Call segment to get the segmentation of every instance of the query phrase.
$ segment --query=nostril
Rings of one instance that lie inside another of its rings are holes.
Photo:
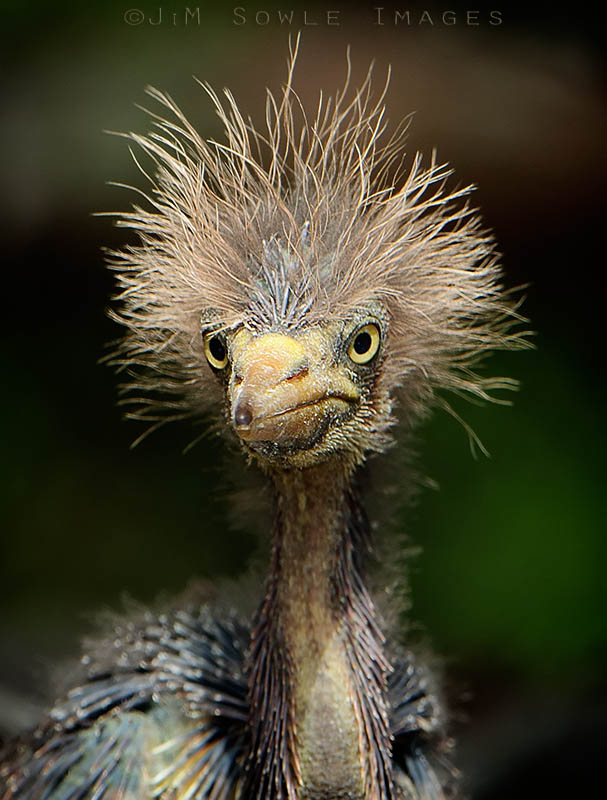
[[[285,381],[289,382],[293,382],[303,378],[307,376],[309,372],[307,367],[300,370],[284,379]]]
[[[248,404],[244,403],[237,406],[234,412],[234,422],[237,428],[247,427],[251,424],[253,417],[252,409]]]

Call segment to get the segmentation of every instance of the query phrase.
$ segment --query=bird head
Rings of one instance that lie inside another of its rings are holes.
[[[259,459],[282,466],[311,466],[336,454],[348,454],[353,461],[361,461],[368,450],[379,449],[385,442],[385,430],[390,424],[390,396],[382,387],[381,374],[389,325],[385,309],[378,301],[353,310],[348,316],[289,328],[253,330],[242,324],[231,330],[218,330],[212,326],[202,331],[204,352],[210,368],[222,384],[228,421],[246,450]]]
[[[386,142],[385,87],[373,101],[370,72],[357,92],[346,87],[329,102],[322,94],[314,115],[306,114],[292,86],[296,55],[293,51],[286,84],[278,98],[268,94],[265,129],[259,130],[247,122],[229,91],[222,100],[209,86],[203,86],[225,127],[225,142],[206,142],[169,97],[151,88],[148,93],[163,106],[167,117],[154,113],[154,130],[150,135],[127,134],[155,163],[155,175],[141,169],[152,188],[142,193],[147,203],[119,216],[119,224],[137,230],[141,243],[114,254],[111,265],[118,273],[120,309],[112,314],[128,331],[113,361],[137,376],[127,387],[138,404],[129,415],[158,425],[170,419],[214,413],[248,453],[263,464],[303,468],[338,456],[356,464],[386,447],[397,415],[410,428],[447,389],[488,399],[490,389],[512,386],[506,379],[481,378],[471,367],[491,349],[517,346],[521,339],[508,331],[516,315],[503,289],[492,238],[466,200],[471,188],[448,189],[449,169],[433,158],[425,167],[419,154],[406,164],[403,125]]]

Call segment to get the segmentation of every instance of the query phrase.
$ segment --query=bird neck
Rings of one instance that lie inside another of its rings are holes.
[[[280,794],[273,794],[270,783],[257,797],[330,798],[337,796],[381,800],[391,797],[390,750],[386,705],[386,676],[391,668],[383,653],[384,637],[376,621],[374,607],[364,581],[364,557],[370,550],[369,526],[352,486],[352,469],[332,462],[314,468],[277,472],[272,476],[276,494],[271,567],[266,596],[261,606],[252,638],[250,682],[254,769],[257,782],[270,775]]]

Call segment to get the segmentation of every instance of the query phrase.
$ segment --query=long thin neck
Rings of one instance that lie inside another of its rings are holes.
[[[390,667],[383,654],[383,636],[376,622],[374,608],[363,579],[363,557],[369,550],[369,527],[351,488],[349,471],[330,463],[312,469],[287,471],[275,474],[276,503],[271,568],[267,591],[252,638],[250,683],[253,750],[249,773],[253,796],[296,799],[341,797],[386,800],[391,797],[390,749],[384,685]]]

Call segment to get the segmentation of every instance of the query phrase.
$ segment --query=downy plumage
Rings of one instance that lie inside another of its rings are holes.
[[[370,453],[383,452],[391,442],[397,416],[406,432],[434,405],[446,405],[445,389],[488,400],[490,390],[513,387],[511,380],[477,376],[472,366],[493,349],[520,347],[521,337],[509,331],[517,313],[503,288],[493,240],[467,201],[471,188],[447,189],[450,170],[433,156],[426,167],[418,154],[405,167],[403,126],[387,139],[384,101],[387,85],[374,101],[370,74],[354,94],[347,85],[331,100],[321,95],[316,111],[309,118],[292,86],[297,48],[291,54],[287,83],[278,98],[268,92],[265,129],[257,130],[245,119],[229,91],[224,100],[204,85],[226,130],[224,142],[205,142],[167,95],[148,89],[162,109],[149,136],[127,135],[153,162],[142,204],[119,216],[119,224],[137,232],[140,243],[111,255],[121,291],[114,317],[127,331],[113,360],[128,376],[130,415],[156,426],[170,419],[204,416],[215,420],[272,482],[275,497],[270,570],[264,597],[251,625],[229,610],[175,610],[125,623],[83,659],[81,684],[55,707],[31,740],[16,747],[3,770],[4,800],[245,798],[251,800],[443,798],[456,793],[455,771],[448,764],[445,717],[432,676],[402,644],[386,640],[385,625],[366,587],[366,564],[372,546],[369,522],[360,504],[360,470]]]

